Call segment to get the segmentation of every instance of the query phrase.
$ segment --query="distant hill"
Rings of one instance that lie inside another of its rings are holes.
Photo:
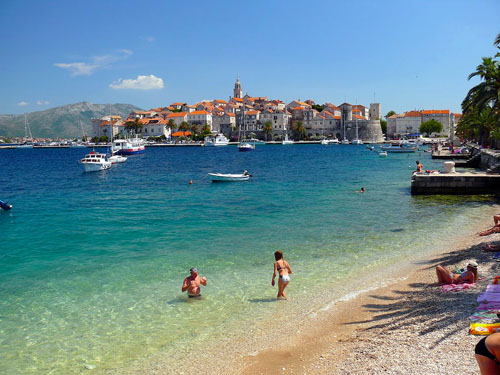
[[[80,120],[87,135],[92,135],[92,124],[90,119],[102,117],[111,113],[113,115],[119,115],[123,118],[127,117],[129,113],[135,110],[141,110],[141,108],[128,104],[94,104],[87,102],[82,102],[53,108],[44,111],[32,112],[27,114],[28,121],[32,134],[34,138],[82,138],[82,132],[80,126]],[[0,136],[13,137],[24,137],[24,114],[21,115],[0,115]]]

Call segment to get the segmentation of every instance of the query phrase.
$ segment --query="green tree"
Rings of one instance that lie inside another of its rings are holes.
[[[295,140],[300,140],[306,136],[306,132],[304,127],[302,121],[297,121],[297,123],[296,124],[292,126],[292,132]]]
[[[199,133],[200,132],[199,127],[197,124],[192,124],[190,129],[192,133],[193,136],[197,136]]]
[[[174,132],[177,127],[177,126],[174,120],[173,119],[169,119],[169,121],[168,121],[166,126],[169,130],[171,135]]]
[[[184,121],[180,124],[179,129],[179,130],[184,132],[189,131],[190,127],[188,123]]]
[[[422,123],[419,128],[420,133],[424,133],[428,136],[432,133],[440,133],[443,129],[443,125],[439,122],[433,119],[430,120]]]
[[[391,116],[396,114],[396,112],[391,110],[391,111],[388,112],[385,117],[386,119],[390,117],[391,117]]]
[[[210,136],[212,134],[211,129],[209,125],[205,123],[204,125],[203,123],[201,130],[200,137],[205,138],[206,136]]]
[[[385,120],[380,120],[381,127],[383,134],[387,135],[387,121]]]
[[[139,130],[143,128],[143,125],[139,118],[136,117],[134,120],[127,121],[125,125],[125,130],[129,132],[131,131],[135,134],[137,134]]]
[[[311,106],[313,107],[312,108],[318,111],[318,112],[322,112],[324,110],[325,106],[320,105],[316,104]]]
[[[269,121],[266,121],[263,126],[263,131],[266,136],[266,141],[267,141],[269,136],[272,135],[273,130],[272,125],[273,124]]]
[[[456,128],[456,133],[461,137],[467,139],[476,139],[481,144],[490,143],[490,139],[500,139],[497,136],[499,135],[498,128],[498,118],[493,111],[491,107],[487,107],[480,111],[476,108],[472,109],[465,113]]]

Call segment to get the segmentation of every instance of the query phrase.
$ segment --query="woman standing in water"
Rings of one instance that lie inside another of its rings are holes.
[[[275,279],[278,274],[279,276],[278,285],[279,291],[278,289],[277,299],[280,299],[280,297],[287,299],[286,295],[284,291],[290,280],[290,276],[289,276],[292,272],[291,268],[287,261],[283,257],[283,253],[280,249],[274,253],[275,258],[274,267],[274,271],[272,281],[271,283],[273,287],[275,284]]]

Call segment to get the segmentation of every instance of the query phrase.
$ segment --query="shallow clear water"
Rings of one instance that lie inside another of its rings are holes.
[[[130,361],[168,349],[182,348],[186,339],[217,337],[228,327],[244,326],[275,312],[275,289],[270,286],[274,251],[282,248],[294,271],[288,292],[298,301],[322,290],[324,273],[332,275],[332,282],[361,268],[409,258],[445,241],[460,226],[479,217],[492,202],[487,198],[437,197],[412,197],[409,192],[411,172],[418,157],[427,169],[439,169],[442,163],[433,163],[427,153],[381,157],[362,146],[297,145],[293,146],[258,146],[254,152],[239,153],[235,147],[211,148],[152,148],[105,172],[83,173],[76,161],[86,152],[78,149],[0,150],[0,198],[14,204],[13,211],[0,213],[0,372],[12,374],[79,374],[86,365],[96,366],[94,372],[126,365]],[[195,265],[208,280],[203,301],[190,301],[180,291],[182,280]],[[245,169],[255,176],[250,182],[212,184],[207,177],[208,172],[238,173]],[[355,193],[363,185],[367,193]]]

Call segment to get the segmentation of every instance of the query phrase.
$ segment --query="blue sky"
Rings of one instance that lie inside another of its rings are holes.
[[[236,76],[241,78],[244,93],[290,101],[298,98],[339,104],[345,101],[367,105],[375,99],[382,104],[383,112],[419,109],[449,109],[460,112],[460,104],[468,89],[478,81],[467,81],[467,77],[481,61],[481,57],[495,55],[494,38],[500,31],[500,0],[428,0],[306,1],[173,1],[61,1],[0,0],[0,114],[30,112],[82,101],[97,103],[130,103],[146,109],[167,105],[178,101],[192,103],[205,99],[226,99],[231,95]]]

